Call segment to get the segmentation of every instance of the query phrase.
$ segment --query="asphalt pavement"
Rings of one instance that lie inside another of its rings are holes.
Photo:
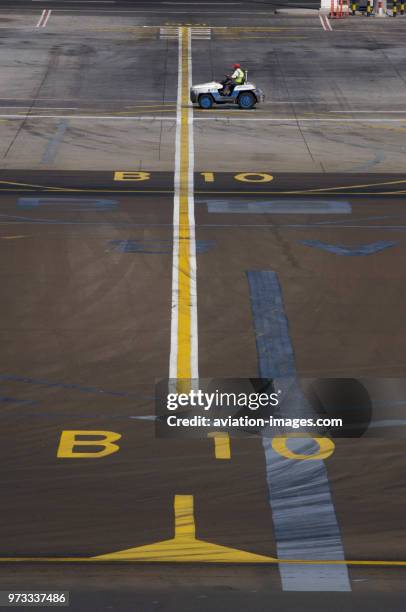
[[[2,3],[0,14],[0,239],[3,298],[0,303],[1,480],[5,494],[0,509],[0,573],[2,588],[71,589],[74,610],[265,610],[404,610],[404,471],[405,337],[403,330],[405,291],[405,195],[404,20],[361,18],[333,20],[330,32],[316,14],[274,13],[283,3],[259,2],[196,4],[153,2],[22,2]],[[380,415],[376,428],[360,439],[336,439],[331,457],[315,461],[285,457],[260,438],[164,439],[155,436],[155,381],[167,378],[172,362],[175,308],[180,309],[179,326],[190,307],[189,333],[177,336],[179,354],[197,356],[200,378],[270,377],[353,378],[386,389],[382,397],[372,396]],[[191,108],[186,85],[219,77],[239,60],[265,94],[265,102],[250,112],[227,106],[209,111]],[[193,200],[193,216],[181,206]],[[181,223],[173,214],[180,202]]]
[[[182,11],[192,13],[197,10],[202,10],[203,6],[192,1],[180,2],[175,1],[171,2],[163,0],[94,0],[90,3],[90,0],[44,0],[40,3],[42,8],[48,8],[69,11],[87,10],[93,13],[100,11],[113,10],[123,10],[131,12],[165,11],[165,14]],[[213,0],[206,4],[203,10],[226,11],[232,10],[236,12],[274,10],[280,7],[307,8],[318,8],[318,4],[313,0],[296,0],[292,2],[288,0],[245,0],[241,2],[235,2],[231,0]],[[2,7],[16,9],[32,9],[39,5],[33,3],[38,0],[15,0],[11,2],[7,0],[3,0]]]

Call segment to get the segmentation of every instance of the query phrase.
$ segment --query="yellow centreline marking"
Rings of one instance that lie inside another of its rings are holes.
[[[190,282],[191,278],[190,245],[189,190],[189,154],[190,140],[189,111],[188,107],[189,97],[189,46],[190,32],[188,28],[182,27],[179,32],[181,49],[180,54],[180,68],[182,75],[180,97],[181,101],[180,116],[180,152],[179,199],[179,241],[178,264],[178,337],[177,372],[177,379],[192,379],[191,354],[191,289]]]
[[[197,378],[198,366],[197,359],[197,318],[196,289],[196,252],[195,245],[193,199],[194,195],[193,174],[193,113],[189,99],[191,59],[191,29],[182,26],[179,30],[179,52],[180,88],[178,92],[177,127],[180,132],[177,144],[177,160],[175,174],[175,201],[174,206],[179,208],[178,213],[178,238],[175,237],[177,252],[177,262],[173,262],[177,269],[177,293],[175,300],[177,307],[177,335],[176,378],[178,382],[179,392],[187,392],[191,380]],[[231,456],[229,435],[214,438],[216,458],[228,460]],[[171,354],[171,371],[173,363],[173,358]]]

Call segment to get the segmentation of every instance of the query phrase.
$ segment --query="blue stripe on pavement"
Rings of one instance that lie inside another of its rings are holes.
[[[3,403],[9,403],[16,404],[14,403],[23,404],[38,405],[39,403],[38,401],[34,400],[19,399],[17,398],[6,396],[0,396],[0,402]]]
[[[59,124],[57,129],[55,133],[49,142],[47,146],[41,161],[42,165],[50,164],[54,159],[60,145],[62,141],[66,131],[69,125],[69,120],[63,119]]]
[[[19,197],[17,204],[18,208],[27,209],[25,210],[35,209],[39,207],[52,207],[53,210],[65,211],[107,211],[117,209],[118,205],[117,200],[112,200],[97,198],[71,197],[40,196],[42,197]]]
[[[101,394],[111,396],[130,398],[154,399],[154,395],[143,395],[136,393],[125,391],[108,390],[103,388],[90,386],[84,386],[62,382],[58,382],[42,379],[38,379],[25,376],[20,376],[5,374],[0,374],[0,382],[18,382],[33,385],[46,386],[44,387],[71,390],[75,390],[80,392]]]
[[[208,212],[213,213],[229,213],[252,214],[351,214],[352,210],[351,206],[348,202],[340,200],[318,200],[320,199],[305,200],[304,199],[280,199],[261,201],[233,200],[234,201],[222,200],[211,200],[207,201]]]
[[[298,242],[302,245],[320,249],[334,254],[346,256],[357,256],[370,255],[387,249],[397,245],[399,241],[379,241],[363,245],[353,246],[336,245],[330,244],[317,240],[305,240]]]
[[[277,547],[277,556],[282,559],[329,559],[344,560],[344,553],[341,536],[333,503],[325,464],[320,460],[293,460],[283,457],[274,451],[270,437],[263,437],[263,446],[265,452],[267,479]],[[290,337],[288,323],[284,310],[283,297],[277,273],[270,271],[247,271],[255,330],[260,377],[275,378],[275,386],[279,389],[289,389],[289,396],[283,404],[282,412],[287,409],[290,415],[308,413],[310,409],[295,377],[294,353]],[[287,591],[351,591],[347,567],[343,565],[309,565],[281,564],[279,568],[283,589]],[[288,446],[294,451],[303,454],[312,452],[311,445],[315,443],[308,439],[291,439]]]
[[[273,272],[247,272],[251,296],[251,304],[255,323],[259,376],[263,378],[274,378],[288,376],[294,376],[295,370],[294,354],[290,339],[287,319],[284,311],[282,294],[278,276]]]

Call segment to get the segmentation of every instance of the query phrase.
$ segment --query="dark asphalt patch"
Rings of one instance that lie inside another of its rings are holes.
[[[404,191],[406,184],[406,174],[377,174],[279,173],[273,174],[271,169],[266,170],[255,172],[195,172],[195,190],[197,203],[202,199],[200,194],[242,194],[253,195],[270,194],[292,196],[301,196],[310,195],[325,198],[330,195],[339,196],[365,194],[395,195]],[[148,194],[173,193],[174,172],[134,171],[125,172],[120,170],[104,171],[28,171],[2,170],[0,174],[0,191],[21,193],[26,192],[31,194],[52,193],[54,197],[83,197],[83,193],[109,194],[127,192]]]

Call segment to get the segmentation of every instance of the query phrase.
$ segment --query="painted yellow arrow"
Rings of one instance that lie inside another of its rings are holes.
[[[175,533],[174,538],[151,544],[93,557],[93,561],[111,561],[168,562],[241,563],[274,563],[277,559],[219,545],[202,540],[196,539],[193,505],[193,495],[176,495],[174,503],[175,519]]]

